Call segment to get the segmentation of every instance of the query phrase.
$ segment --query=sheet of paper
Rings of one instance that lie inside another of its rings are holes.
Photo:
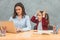
[[[41,34],[45,34],[43,33],[48,34],[54,33],[53,32],[53,30],[38,30],[38,32],[36,33]]]

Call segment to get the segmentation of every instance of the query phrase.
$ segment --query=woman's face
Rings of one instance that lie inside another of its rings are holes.
[[[39,11],[37,14],[37,18],[40,20],[42,20],[42,15]]]
[[[21,15],[22,15],[22,8],[20,6],[16,6],[16,8],[15,9],[18,16]]]

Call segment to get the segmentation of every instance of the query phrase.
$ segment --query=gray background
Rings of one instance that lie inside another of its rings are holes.
[[[59,22],[60,18],[60,0],[0,0],[0,21],[4,21],[9,20],[10,16],[12,16],[13,12],[14,6],[17,2],[22,2],[24,5],[27,15],[31,16],[30,17],[30,18],[35,14],[37,10],[42,10],[47,9],[46,13],[47,12],[49,14],[50,22],[51,25],[56,24],[60,27],[59,23],[60,25],[60,20]],[[32,22],[31,21],[32,27],[33,29],[33,25],[34,26]]]

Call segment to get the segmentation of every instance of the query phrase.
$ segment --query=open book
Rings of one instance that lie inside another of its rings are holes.
[[[52,34],[53,32],[53,30],[38,30],[38,32],[36,33],[41,34]]]

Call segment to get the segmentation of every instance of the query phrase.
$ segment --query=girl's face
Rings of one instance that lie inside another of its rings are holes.
[[[42,15],[39,11],[37,14],[37,16],[38,20],[42,20]]]
[[[22,15],[22,8],[20,6],[16,6],[16,8],[15,9],[18,16],[21,15]]]

